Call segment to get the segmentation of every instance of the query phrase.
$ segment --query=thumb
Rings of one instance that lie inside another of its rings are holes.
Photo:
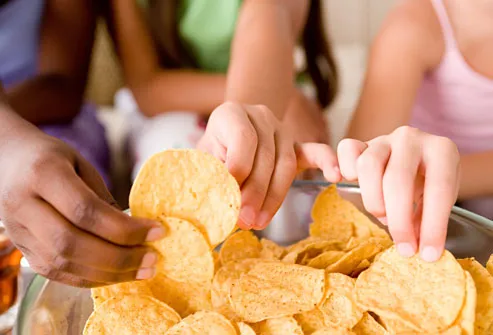
[[[341,176],[339,168],[336,154],[329,145],[318,143],[304,143],[295,145],[295,149],[297,160],[298,172],[308,169],[321,169],[327,181],[335,183],[339,182],[341,180]]]

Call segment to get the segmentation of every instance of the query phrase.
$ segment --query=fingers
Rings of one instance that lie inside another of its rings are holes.
[[[47,203],[38,199],[32,199],[25,204],[26,209],[18,215],[18,221],[29,223],[28,230],[33,236],[43,244],[45,249],[50,250],[53,256],[52,263],[62,262],[57,267],[64,266],[66,272],[76,273],[80,267],[90,269],[95,277],[99,273],[109,273],[105,276],[98,279],[103,282],[114,281],[121,281],[120,273],[135,272],[143,268],[153,268],[157,260],[157,255],[151,249],[144,247],[123,247],[115,245],[77,228],[70,223]],[[84,277],[93,280],[97,278]]]
[[[339,167],[342,175],[346,180],[351,181],[356,181],[358,178],[358,172],[356,163],[358,158],[368,146],[363,142],[351,139],[343,139],[339,144],[337,150],[337,155],[339,163]]]
[[[360,186],[363,203],[367,211],[385,223],[386,221],[386,213],[383,188],[383,179],[391,153],[391,145],[383,138],[378,138],[370,143],[368,147],[357,159],[356,164],[358,177],[358,181]]]
[[[321,169],[326,180],[330,182],[336,183],[341,180],[341,174],[338,165],[338,161],[336,155],[330,146],[324,144],[314,143],[303,143],[295,146],[298,172],[309,169]]]
[[[164,237],[164,229],[161,224],[145,219],[132,218],[113,207],[100,198],[82,181],[69,164],[65,165],[60,164],[57,168],[53,168],[42,172],[43,176],[39,178],[48,182],[37,185],[36,192],[47,202],[53,206],[56,210],[75,226],[87,232],[119,245],[129,246],[142,244],[146,241],[152,241]]]
[[[276,157],[275,128],[269,125],[270,122],[275,122],[275,120],[268,118],[270,111],[264,111],[257,108],[253,111],[254,115],[250,120],[256,130],[259,144],[257,148],[252,170],[248,178],[243,185],[242,190],[242,207],[239,218],[239,227],[249,229],[256,226],[259,214],[267,194],[276,163]],[[259,114],[264,112],[266,116]]]
[[[290,188],[291,184],[295,177],[297,172],[297,161],[292,139],[285,135],[277,134],[275,136],[276,150],[275,167],[270,181],[270,185],[263,204],[261,211],[254,227],[256,229],[264,229],[271,221],[273,217],[280,207]]]
[[[76,160],[76,164],[75,168],[77,173],[87,186],[95,192],[97,196],[109,204],[115,207],[118,207],[116,202],[111,194],[105,185],[103,178],[99,174],[95,168],[86,160],[82,157],[78,156]]]
[[[432,262],[438,260],[442,254],[444,249],[450,213],[458,195],[459,173],[459,154],[455,145],[449,140],[442,137],[434,137],[432,141],[424,148],[423,161],[425,173],[425,181],[423,197],[423,207],[420,240],[420,248],[421,256],[424,260]]]

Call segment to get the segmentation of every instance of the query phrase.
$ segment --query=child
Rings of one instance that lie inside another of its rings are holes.
[[[462,173],[459,192],[460,205],[493,220],[493,180],[491,173],[493,158],[493,0],[407,0],[395,8],[389,15],[372,47],[367,76],[360,102],[350,126],[348,136],[362,140],[366,140],[391,132],[397,127],[409,124],[430,133],[450,138],[456,143],[461,155]]]
[[[89,104],[82,105],[92,48],[97,10],[93,0],[80,0],[67,2],[50,0],[8,0],[0,8],[0,80],[5,90],[5,98],[18,114],[50,135],[61,139],[72,146],[95,166],[108,185],[109,183],[108,169],[109,155],[104,129],[96,117],[96,107]]]

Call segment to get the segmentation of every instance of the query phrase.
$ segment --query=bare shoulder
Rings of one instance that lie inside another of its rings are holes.
[[[372,52],[379,52],[378,49],[391,47],[410,53],[409,57],[415,57],[422,63],[425,68],[430,69],[436,67],[440,62],[445,49],[445,43],[441,27],[436,13],[430,0],[403,0],[396,5],[389,13],[383,23],[379,33],[373,43]]]

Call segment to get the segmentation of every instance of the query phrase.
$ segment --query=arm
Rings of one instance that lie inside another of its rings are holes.
[[[35,78],[8,90],[7,95],[8,102],[20,116],[35,124],[67,122],[76,116],[80,109],[85,89],[93,42],[96,14],[95,3],[91,0],[49,0],[46,5],[41,35],[39,55],[39,73]]]
[[[165,70],[160,67],[157,51],[143,14],[136,1],[132,0],[113,0],[112,5],[112,17],[109,21],[113,28],[116,45],[121,60],[126,81],[133,93],[141,110],[145,115],[150,116],[173,110],[188,110],[208,115],[216,107],[224,101],[224,96],[226,77],[221,74],[212,74],[189,70]]]
[[[294,71],[293,58],[293,50],[304,25],[308,12],[309,0],[269,0],[265,1],[255,0],[245,1],[240,14],[232,47],[232,52],[226,91],[226,100],[252,104],[263,104],[273,111],[278,119],[283,119],[290,98],[293,92]]]
[[[422,0],[406,2],[391,12],[371,48],[368,67],[361,97],[347,132],[347,137],[365,141],[383,135],[389,134],[400,126],[408,124],[417,93],[426,72],[436,66],[440,61],[444,46],[439,25],[430,3],[428,10],[423,10],[424,5]]]

